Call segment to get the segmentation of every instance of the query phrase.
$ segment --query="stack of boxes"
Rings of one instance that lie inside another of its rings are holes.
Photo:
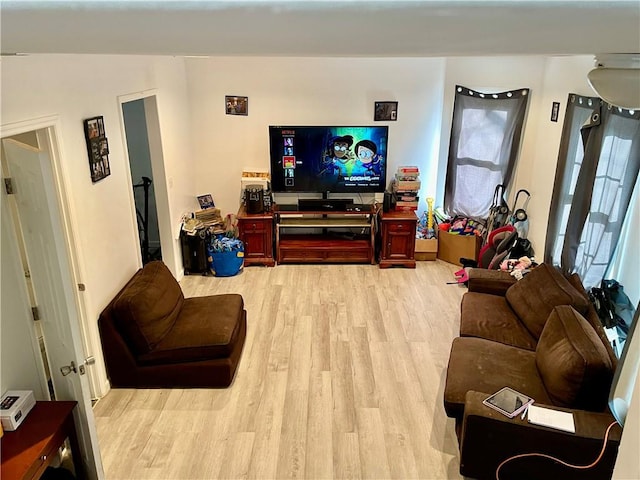
[[[419,177],[419,168],[416,166],[399,166],[392,184],[392,190],[395,202],[395,210],[410,210],[414,211],[418,209],[418,203],[419,199],[418,194],[421,184]]]

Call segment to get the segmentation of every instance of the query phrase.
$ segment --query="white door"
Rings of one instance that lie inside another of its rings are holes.
[[[80,330],[78,308],[75,298],[75,289],[61,212],[59,198],[56,192],[49,150],[51,144],[48,129],[37,130],[38,149],[11,139],[2,139],[9,171],[4,173],[12,179],[17,209],[25,243],[30,272],[40,316],[56,400],[75,400],[79,403],[74,416],[87,476],[92,479],[104,477],[91,401],[90,389],[84,363],[85,359]],[[63,368],[73,363],[74,367],[69,374],[63,375]]]

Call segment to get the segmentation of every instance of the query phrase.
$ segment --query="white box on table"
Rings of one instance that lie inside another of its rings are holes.
[[[2,397],[0,404],[0,418],[3,429],[7,431],[13,431],[17,429],[24,420],[29,412],[35,405],[35,399],[32,391],[7,391]]]

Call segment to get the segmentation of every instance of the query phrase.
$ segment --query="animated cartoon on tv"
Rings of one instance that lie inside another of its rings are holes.
[[[336,127],[301,126],[297,127],[270,127],[271,164],[272,184],[273,191],[326,192],[343,192],[382,191],[386,180],[386,172],[388,128],[379,126],[353,127]]]
[[[375,132],[367,132],[364,127],[352,132],[356,135],[348,134],[339,134],[332,135],[325,140],[321,168],[319,175],[326,177],[337,177],[337,181],[352,182],[356,184],[363,183],[376,183],[380,181],[381,170],[384,160],[383,149],[379,149],[376,140],[380,141],[385,139],[367,138],[366,135]],[[357,130],[365,130],[365,132],[358,132]]]

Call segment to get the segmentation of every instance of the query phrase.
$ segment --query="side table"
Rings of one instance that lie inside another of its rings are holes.
[[[242,205],[237,215],[239,235],[240,240],[244,243],[245,248],[244,266],[255,265],[275,266],[275,262],[273,251],[273,213],[269,212],[265,212],[260,214],[253,214],[247,213],[244,205]]]
[[[38,401],[19,428],[12,432],[5,432],[0,440],[2,453],[0,477],[4,480],[38,479],[53,460],[57,451],[63,444],[65,439],[69,438],[76,478],[80,479],[85,478],[73,415],[73,410],[78,402],[75,401]]]
[[[401,266],[409,268],[416,268],[415,253],[415,242],[417,221],[417,217],[414,211],[394,211],[384,212],[382,211],[379,218],[380,222],[380,236],[381,240],[379,262],[379,268],[387,268],[391,266]]]

